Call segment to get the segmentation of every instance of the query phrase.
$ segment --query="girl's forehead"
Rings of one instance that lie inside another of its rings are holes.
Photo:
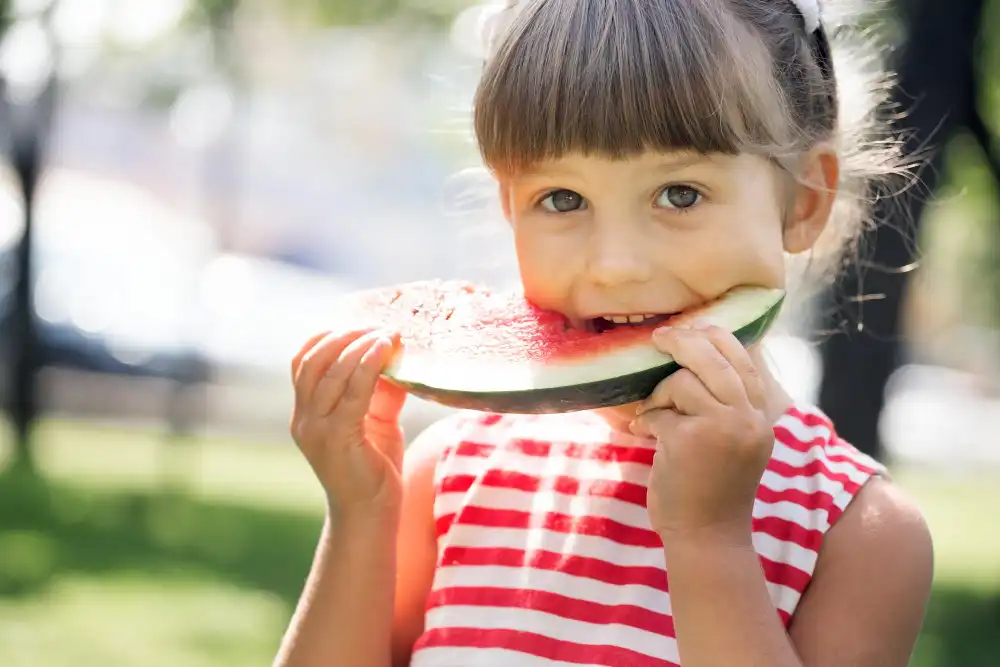
[[[700,172],[710,170],[716,173],[741,169],[750,166],[753,157],[745,154],[705,153],[688,150],[678,150],[668,151],[650,150],[641,153],[620,157],[575,152],[534,161],[516,174],[516,178],[525,179],[544,177],[577,176],[590,174],[625,173],[632,172],[658,176],[678,172],[696,170]]]

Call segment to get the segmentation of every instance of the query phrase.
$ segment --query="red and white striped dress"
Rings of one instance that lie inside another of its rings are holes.
[[[453,444],[447,447],[437,467],[434,510],[438,540],[437,568],[427,606],[425,631],[415,644],[411,667],[575,666],[664,667],[679,665],[662,543],[650,526],[645,501],[653,450],[649,442],[612,431],[598,416],[586,413],[537,417],[472,414],[452,418]],[[778,614],[787,626],[813,573],[824,535],[869,477],[885,472],[881,466],[836,436],[828,419],[816,409],[797,407],[786,412],[775,425],[775,450],[758,492],[754,510],[753,540]]]

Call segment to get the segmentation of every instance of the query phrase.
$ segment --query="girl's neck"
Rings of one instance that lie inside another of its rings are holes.
[[[750,346],[749,351],[752,361],[758,370],[765,385],[765,390],[767,397],[765,412],[770,422],[775,423],[795,402],[771,372],[760,345]],[[630,434],[629,424],[635,417],[636,403],[613,408],[601,409],[596,411],[614,430]]]
[[[771,371],[770,367],[760,344],[756,344],[749,348],[751,359],[758,370],[765,385],[767,400],[765,407],[765,413],[770,423],[774,423],[791,408],[795,401],[787,392]]]

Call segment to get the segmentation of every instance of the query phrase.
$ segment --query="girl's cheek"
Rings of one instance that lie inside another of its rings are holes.
[[[686,248],[686,252],[678,254],[678,260],[690,262],[692,269],[700,273],[713,274],[718,277],[724,276],[734,282],[754,282],[775,286],[783,280],[785,268],[785,259],[780,235],[767,228],[751,226],[751,221],[745,220],[740,224],[718,226],[715,232],[698,239],[697,247]]]
[[[574,259],[567,251],[566,244],[549,243],[537,238],[518,238],[516,251],[523,287],[527,296],[540,305],[559,309],[570,290],[574,279]]]
[[[514,238],[518,257],[524,264],[539,265],[539,269],[552,270],[570,267],[564,263],[577,253],[576,249],[580,244],[580,235],[571,229],[543,222],[532,225],[529,219],[514,229]]]

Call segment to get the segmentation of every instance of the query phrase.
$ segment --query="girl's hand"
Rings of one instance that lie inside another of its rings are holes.
[[[764,383],[745,347],[730,333],[717,327],[696,324],[691,328],[662,328],[653,333],[656,347],[673,356],[682,368],[660,383],[648,399],[641,404],[631,430],[638,435],[656,437],[657,444],[648,491],[648,508],[653,528],[659,533],[688,533],[750,531],[753,505],[760,480],[771,456],[774,435],[764,411],[766,397]]]
[[[401,467],[404,439],[399,419],[406,397],[404,390],[381,379],[379,374],[392,355],[393,343],[383,332],[360,330],[346,333],[326,333],[313,337],[293,359],[292,370],[295,392],[295,405],[290,426],[293,437],[326,491],[331,510],[343,515],[398,509],[401,496]]]

